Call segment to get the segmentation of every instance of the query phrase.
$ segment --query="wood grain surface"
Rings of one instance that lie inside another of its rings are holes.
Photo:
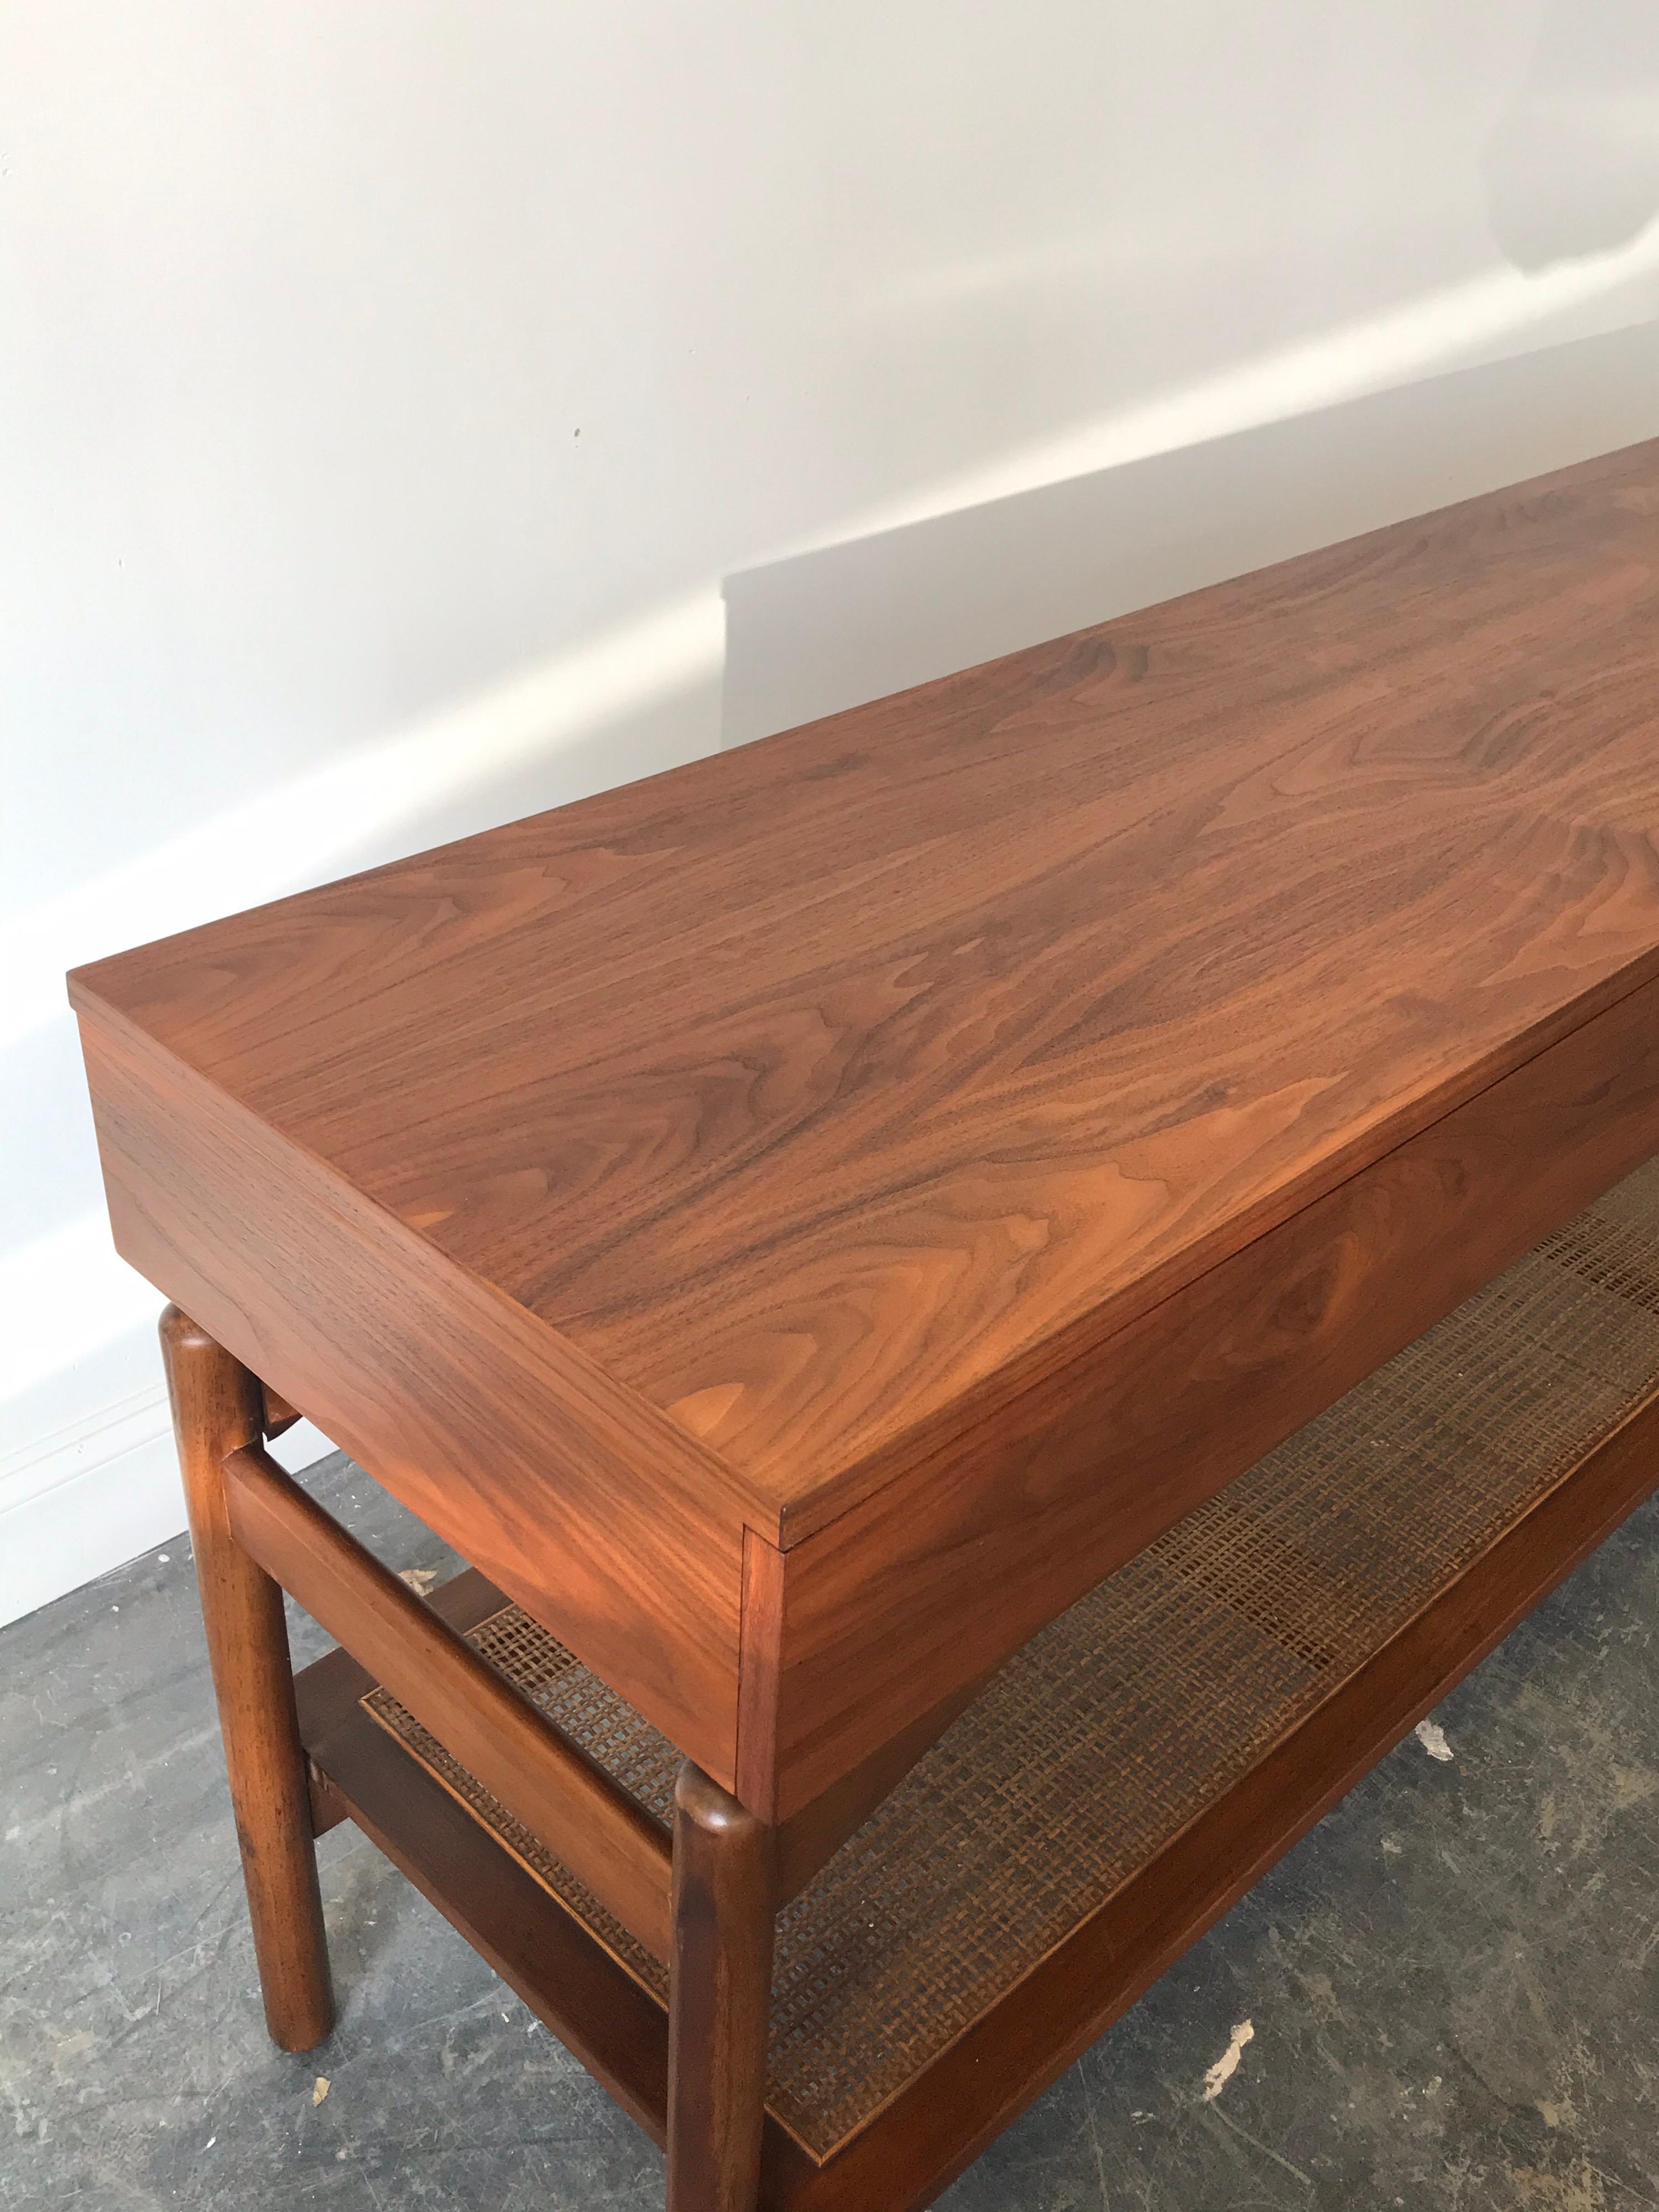
[[[1406,523],[749,747],[102,962],[74,975],[119,1248],[292,1405],[301,1408],[756,1811],[803,1809],[1164,1524],[1446,1308],[1659,1142],[1646,1073],[1659,929],[1659,442]]]
[[[1006,1406],[965,1404],[959,1425],[897,1483],[785,1553],[749,1536],[738,1778],[748,1802],[788,1820],[953,1692],[1007,1657],[1042,1626],[1659,1149],[1659,981],[1643,988],[1133,1322],[1088,1363],[1058,1364]]]
[[[326,1434],[672,1736],[727,1784],[734,1777],[742,1529],[736,1507],[671,1422],[614,1385],[518,1307],[462,1271],[192,1071],[114,1024],[82,1018],[82,1035],[117,1247],[137,1267],[177,1297],[219,1343],[321,1424]]]
[[[1081,1350],[1446,1110],[1658,968],[1659,446],[1649,445],[1358,539],[752,746],[98,964],[76,975],[78,1003],[124,1014],[463,1268],[504,1291],[704,1444],[767,1502],[754,1526],[786,1545],[885,1481],[915,1426],[1062,1339]]]

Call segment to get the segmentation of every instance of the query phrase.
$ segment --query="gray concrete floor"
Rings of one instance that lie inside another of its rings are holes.
[[[1209,2212],[1404,2206],[1429,2212],[1624,2212],[1659,2200],[1659,1510],[1638,1516],[1441,1709],[1449,1761],[1410,1738],[941,2201],[953,2212]],[[326,2209],[331,2212],[660,2206],[661,2160],[654,2149],[425,1903],[349,1826],[324,1838],[320,1853],[342,2018],[327,2046],[295,2059],[264,2039],[185,1545],[177,1543],[0,1632],[0,2205]],[[442,1547],[343,1461],[307,1480],[396,1566],[447,1566]],[[1226,2084],[1206,2103],[1202,2084],[1243,2022],[1254,2031]],[[299,1620],[296,1656],[315,1656],[324,1639]]]

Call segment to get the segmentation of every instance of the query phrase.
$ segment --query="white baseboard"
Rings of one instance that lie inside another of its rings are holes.
[[[21,1449],[0,1463],[0,1626],[11,1622],[149,1550],[183,1541],[185,1515],[165,1392],[157,1387],[135,1393]],[[295,1472],[333,1450],[331,1443],[303,1421],[276,1442],[274,1454]]]

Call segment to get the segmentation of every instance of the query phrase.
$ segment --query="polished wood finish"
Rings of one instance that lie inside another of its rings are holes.
[[[760,2172],[774,1939],[774,1875],[771,1832],[735,1799],[688,1761],[677,1781],[673,1846],[673,1955],[671,1976],[667,2126],[668,2212],[754,2212]]]
[[[785,1821],[961,1685],[978,1679],[1047,1622],[1659,1148],[1659,983],[1648,984],[1129,1326],[1087,1368],[1068,1364],[1040,1378],[1010,1407],[986,1405],[979,1422],[922,1464],[904,1490],[872,1498],[804,1543],[772,1559],[763,1614],[744,1623],[745,1660],[768,1624],[778,1642],[759,1663],[771,1690],[773,1793],[753,1760],[741,1778],[756,1809]]]
[[[178,1290],[217,1340],[280,1387],[330,1437],[723,1781],[734,1778],[742,1528],[735,1510],[715,1517],[684,1464],[698,1449],[660,1414],[628,1398],[527,1313],[459,1270],[391,1216],[194,1073],[125,1029],[88,1023],[83,1031],[112,1224],[122,1251],[162,1288]],[[668,1431],[683,1462],[678,1476],[659,1443]]]
[[[832,1784],[862,1753],[839,1729],[823,1654],[868,1637],[862,1610],[819,1616],[869,1579],[806,1565],[781,1578],[779,1649],[740,1629],[746,1531],[785,1556],[819,1538],[827,1563],[860,1524],[906,1561],[948,1539],[954,1462],[990,1525],[1077,1480],[1063,1440],[1045,1462],[1033,1425],[1109,1419],[1093,1395],[1139,1325],[1273,1236],[1658,978],[1659,445],[1645,446],[1391,528],[726,755],[103,962],[75,975],[118,1240],[125,1254],[634,1701],[710,1774],[769,1819]],[[1395,1244],[1364,1299],[1385,1305],[1441,1266],[1436,1201]],[[950,1691],[933,1654],[883,1724],[904,1726]],[[996,1636],[1017,1636],[1038,1602],[1030,1569]]]
[[[304,1669],[295,1680],[301,1741],[309,1747],[323,1738],[375,1683],[377,1678],[343,1647],[337,1647],[324,1659]],[[463,1635],[501,1609],[508,1600],[477,1570],[466,1570],[434,1588],[424,1601],[452,1630]],[[331,1777],[312,1756],[308,1759],[313,1829],[319,1835],[351,1814],[350,1808]]]
[[[661,1830],[584,1750],[514,1691],[455,1630],[360,1546],[258,1447],[249,1446],[231,1453],[223,1467],[230,1526],[238,1543],[382,1682],[538,1840],[572,1869],[627,1929],[665,1961],[671,1957],[669,1852]]]
[[[786,1565],[784,1554],[766,1537],[752,1528],[745,1530],[740,1618],[740,1656],[734,1788],[738,1798],[768,1820],[775,1820],[778,1796],[776,1777],[780,1745],[780,1705],[785,1633],[784,1608]]]
[[[1104,1334],[1644,980],[1659,959],[1659,894],[1645,844],[1659,802],[1652,702],[1659,656],[1659,446],[1644,446],[1357,539],[710,760],[96,964],[75,978],[83,1010],[125,1018],[410,1225],[421,1240],[522,1304],[761,1486],[785,1542],[880,1480],[887,1452],[983,1378],[1092,1316]]]
[[[161,1335],[190,1525],[196,1571],[267,2021],[273,2039],[288,2051],[307,2051],[327,2037],[333,2025],[333,2004],[315,1861],[306,1759],[301,1747],[282,1595],[276,1584],[240,1547],[231,1531],[222,1471],[224,1456],[259,1435],[264,1410],[258,1381],[182,1311],[171,1306],[161,1318]]]
[[[342,1645],[295,1675],[295,1695],[302,1738],[307,1746],[337,1723],[345,1710],[378,1684],[380,1678]],[[510,1601],[477,1570],[467,1569],[436,1584],[422,1602],[452,1631],[463,1637],[500,1612]]]

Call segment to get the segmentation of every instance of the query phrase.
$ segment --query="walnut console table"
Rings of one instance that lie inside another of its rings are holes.
[[[1659,444],[1410,522],[720,757],[94,964],[73,977],[118,1248],[176,1303],[163,1330],[267,2013],[279,2043],[308,2047],[332,2017],[312,1836],[353,1818],[667,2147],[673,2212],[923,2205],[1655,1486],[1659,1449]],[[263,1444],[300,1407],[473,1565],[423,1603],[305,1497]],[[339,1651],[292,1676],[278,1584],[338,1638]]]

